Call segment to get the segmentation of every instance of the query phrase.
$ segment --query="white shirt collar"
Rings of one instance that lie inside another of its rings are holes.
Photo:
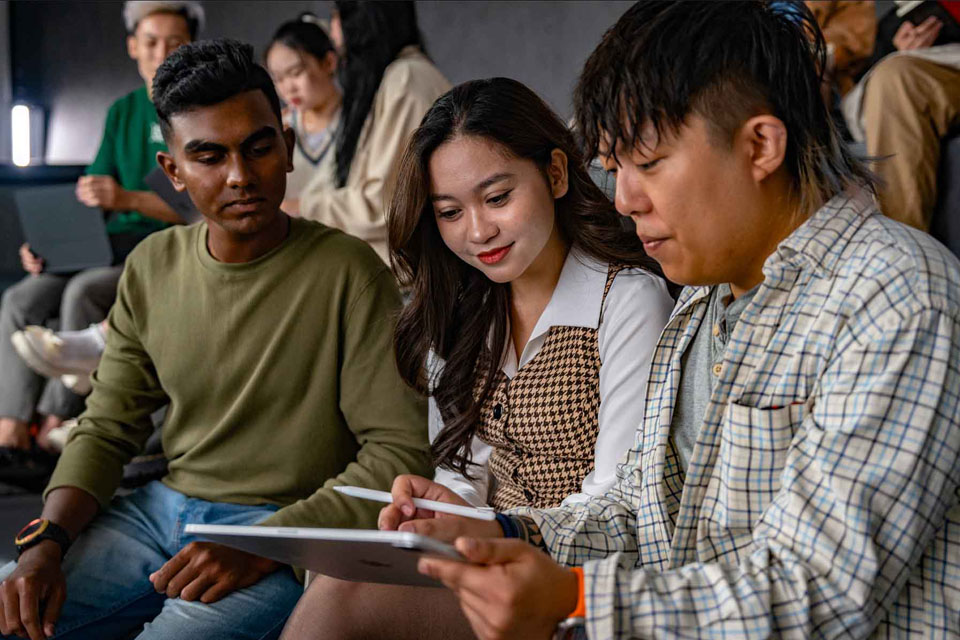
[[[598,329],[603,295],[603,291],[608,273],[608,265],[597,260],[575,249],[571,249],[566,258],[558,281],[551,298],[540,317],[531,335],[531,340],[547,332],[551,326],[575,326],[593,329]]]
[[[603,297],[603,293],[609,266],[572,248],[566,258],[558,281],[553,293],[532,332],[518,363],[512,340],[508,332],[505,358],[502,369],[512,379],[516,371],[538,353],[543,343],[542,339],[552,326],[573,326],[598,329]]]

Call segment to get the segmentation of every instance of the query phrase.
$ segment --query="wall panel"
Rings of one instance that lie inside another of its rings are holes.
[[[87,163],[94,157],[107,108],[114,99],[138,86],[139,80],[134,63],[127,58],[121,14],[122,1],[80,2],[57,0],[14,0],[10,4],[14,97],[39,102],[48,109],[47,162],[55,164]],[[566,117],[570,115],[570,93],[581,65],[604,32],[631,3],[627,2],[498,2],[418,1],[420,22],[431,56],[452,82],[504,74],[529,84]],[[207,2],[208,26],[205,37],[229,36],[253,43],[259,51],[281,21],[310,9],[323,16],[329,15],[329,2],[292,1],[280,2]]]

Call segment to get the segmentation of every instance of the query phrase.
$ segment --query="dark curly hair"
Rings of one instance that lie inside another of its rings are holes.
[[[154,78],[152,96],[164,137],[169,143],[171,131],[170,117],[199,107],[217,104],[241,93],[258,90],[264,93],[277,118],[278,124],[282,122],[280,102],[273,83],[267,71],[255,61],[253,47],[232,39],[214,39],[182,45],[173,51],[159,67]]]

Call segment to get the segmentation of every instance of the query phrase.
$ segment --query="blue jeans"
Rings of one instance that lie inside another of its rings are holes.
[[[110,507],[98,516],[78,538],[67,554],[63,565],[67,586],[67,598],[56,626],[56,638],[66,640],[101,640],[135,638],[139,640],[177,640],[195,638],[207,640],[245,639],[258,640],[277,637],[302,592],[302,587],[288,567],[274,572],[248,588],[234,592],[211,605],[185,601],[156,593],[148,577],[185,546],[197,538],[183,534],[185,525],[192,523],[250,525],[263,520],[277,509],[271,506],[246,506],[192,499],[157,482],[153,482],[124,497],[115,499]],[[10,574],[16,565],[12,563],[0,569],[0,581]]]

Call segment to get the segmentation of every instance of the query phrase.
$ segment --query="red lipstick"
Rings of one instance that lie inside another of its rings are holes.
[[[500,262],[507,254],[512,247],[512,244],[489,251],[477,254],[477,258],[486,264],[491,265]]]

